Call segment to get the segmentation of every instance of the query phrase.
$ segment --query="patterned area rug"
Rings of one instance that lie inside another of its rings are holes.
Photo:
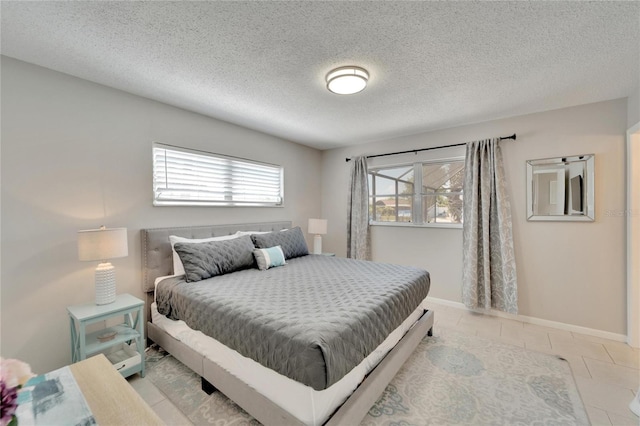
[[[535,352],[477,337],[447,331],[436,337],[425,337],[418,347],[363,420],[362,425],[410,426],[416,425],[588,425],[589,421],[567,361],[551,355]],[[147,356],[148,367],[147,377],[196,425],[212,424],[221,425],[259,425],[257,421],[219,392],[209,395],[200,390],[200,378],[164,351],[151,349]]]

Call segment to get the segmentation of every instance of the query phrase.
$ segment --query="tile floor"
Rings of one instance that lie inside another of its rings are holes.
[[[569,361],[579,390],[591,421],[593,425],[639,426],[640,420],[629,410],[628,405],[640,387],[640,350],[634,349],[623,343],[576,333],[470,312],[462,309],[431,303],[435,316],[435,334],[446,329],[492,339],[537,351],[561,355]],[[130,383],[134,388],[168,425],[191,425],[192,423],[148,380],[135,375],[130,378]]]

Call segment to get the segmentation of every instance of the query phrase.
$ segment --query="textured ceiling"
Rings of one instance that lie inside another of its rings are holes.
[[[1,54],[322,149],[349,145],[452,126],[628,96],[640,83],[640,2],[160,2],[1,2]],[[341,97],[326,91],[324,77],[332,68],[353,63],[370,71],[370,84],[362,93]]]

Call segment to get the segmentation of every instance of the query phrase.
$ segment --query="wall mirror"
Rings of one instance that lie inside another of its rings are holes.
[[[536,221],[591,221],[595,220],[594,199],[594,154],[534,160],[527,160],[527,220]]]

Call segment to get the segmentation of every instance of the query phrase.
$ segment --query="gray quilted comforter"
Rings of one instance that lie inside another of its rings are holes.
[[[190,283],[178,278],[163,280],[156,288],[156,299],[159,312],[169,318],[183,320],[192,328],[201,331],[242,354],[290,378],[319,390],[326,389],[340,379],[357,365],[415,310],[427,295],[430,284],[429,272],[417,268],[317,255],[310,255],[288,260],[286,265],[264,271],[249,269]]]

